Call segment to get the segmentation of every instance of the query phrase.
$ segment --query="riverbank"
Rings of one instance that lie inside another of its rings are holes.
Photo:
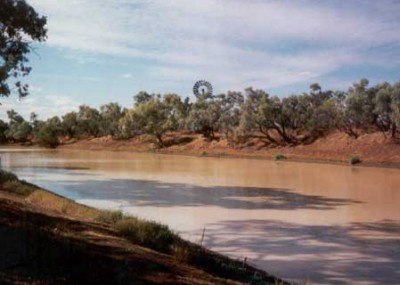
[[[14,175],[1,171],[0,176],[0,241],[3,246],[0,249],[0,279],[9,284],[87,284],[91,283],[102,284],[253,284],[289,284],[243,263],[243,261],[236,261],[205,249],[196,244],[184,241],[166,227],[153,222],[144,221],[131,217],[124,217],[120,212],[107,212],[84,206],[23,181],[18,180]]]
[[[217,140],[211,141],[204,139],[201,135],[182,133],[172,133],[165,136],[165,148],[157,148],[154,143],[152,138],[148,136],[141,136],[128,140],[116,140],[110,137],[105,137],[63,142],[59,149],[67,149],[105,150],[120,151],[153,152],[164,154],[172,154],[202,156],[242,158],[265,159],[274,159],[278,154],[282,154],[287,159],[291,161],[316,162],[342,164],[348,164],[350,157],[359,157],[362,162],[361,165],[368,166],[391,167],[400,168],[400,144],[395,140],[385,137],[380,133],[365,134],[356,139],[352,138],[341,132],[334,132],[323,138],[317,140],[311,144],[292,146],[279,146],[267,145],[259,139],[252,139],[244,144],[233,144],[222,138]]]

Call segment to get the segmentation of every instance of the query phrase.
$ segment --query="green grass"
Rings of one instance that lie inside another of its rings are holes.
[[[361,159],[357,156],[353,156],[351,157],[350,157],[348,162],[349,162],[350,165],[353,165],[361,163]]]
[[[0,170],[0,190],[9,192],[24,196],[27,196],[34,192],[37,188],[33,185],[25,181],[21,180],[19,180],[17,176],[15,174],[2,170]]]
[[[94,219],[97,221],[103,223],[114,225],[118,222],[123,219],[123,216],[122,211],[101,211],[101,213]]]
[[[172,246],[176,241],[180,240],[179,236],[171,231],[168,226],[164,225],[151,221],[146,221],[142,220],[132,217],[128,217],[122,219],[115,224],[115,229],[125,237],[130,240],[140,245],[148,247],[161,252],[168,253],[172,252]]]
[[[120,211],[103,211],[93,210],[89,213],[87,207],[83,212],[77,208],[82,208],[83,206],[67,200],[54,194],[41,190],[34,185],[27,182],[18,180],[17,176],[11,173],[0,170],[0,191],[7,191],[21,195],[28,196],[29,201],[37,205],[52,205],[63,213],[73,216],[86,217],[90,214],[91,219],[112,226],[118,234],[138,245],[171,255],[178,262],[184,262],[201,268],[207,272],[225,278],[235,278],[249,284],[266,284],[262,279],[254,278],[253,273],[243,269],[241,261],[236,261],[210,251],[197,244],[184,240],[167,226],[152,221],[142,220],[135,217],[126,216]]]
[[[148,247],[152,249],[166,253],[171,253],[174,243],[180,241],[180,237],[168,228],[170,227],[157,223],[157,222],[142,220],[135,217],[128,216],[124,216],[121,211],[102,211],[95,219],[96,221],[111,225],[119,233],[126,238],[139,245]]]
[[[6,181],[2,186],[2,190],[5,191],[12,193],[13,193],[24,196],[28,196],[36,190],[36,188],[28,184],[23,181]]]
[[[242,267],[242,262],[232,260],[220,255],[211,252],[201,246],[184,240],[166,226],[152,221],[142,220],[135,217],[123,216],[121,212],[117,212],[103,211],[96,219],[96,220],[113,226],[116,231],[124,237],[136,244],[161,252],[169,254],[177,261],[186,263],[200,267],[209,272],[225,278],[234,277],[247,282],[252,280],[252,275],[244,271]],[[265,284],[260,282],[250,284]]]
[[[274,159],[277,160],[282,160],[286,159],[286,156],[283,154],[279,153],[275,155]]]

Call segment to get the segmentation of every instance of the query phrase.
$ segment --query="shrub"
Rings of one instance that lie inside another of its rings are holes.
[[[350,156],[349,163],[351,165],[353,165],[361,163],[361,159],[357,156],[352,156],[351,158]]]
[[[283,154],[279,153],[275,155],[274,159],[277,160],[281,160],[286,159],[286,156]]]
[[[4,184],[6,182],[13,181],[17,181],[18,179],[16,175],[10,172],[4,171],[5,170],[0,170],[0,184]]]
[[[13,193],[24,196],[27,196],[31,194],[31,193],[35,191],[35,188],[23,182],[15,180],[11,180],[13,181],[8,181],[3,184],[2,189],[5,191]]]
[[[170,252],[173,242],[180,238],[170,230],[168,226],[162,225],[158,223],[150,221],[142,221],[136,218],[130,217],[129,218],[125,218],[117,222],[115,225],[116,230],[124,236],[130,240],[143,246],[149,247],[155,250],[163,252]]]
[[[99,222],[108,224],[115,225],[118,221],[122,220],[123,216],[122,211],[101,211],[101,213],[97,216],[95,220]]]

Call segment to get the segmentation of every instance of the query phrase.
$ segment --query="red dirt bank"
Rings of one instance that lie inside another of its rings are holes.
[[[277,153],[281,153],[291,160],[313,161],[336,162],[347,162],[350,156],[359,156],[362,161],[368,165],[376,165],[400,167],[400,143],[390,138],[385,138],[381,133],[363,134],[357,140],[350,137],[343,133],[335,132],[326,137],[316,140],[313,144],[283,147],[283,146],[273,147],[266,145],[259,139],[253,139],[242,145],[235,145],[224,139],[215,140],[210,142],[205,139],[200,135],[195,134],[173,133],[165,136],[166,147],[156,150],[160,153],[177,154],[240,157],[272,159]],[[117,140],[107,137],[81,140],[76,142],[68,142],[59,148],[70,149],[108,150],[121,151],[137,151],[142,152],[151,151],[155,151],[155,147],[150,137],[146,136],[142,136],[128,140]]]

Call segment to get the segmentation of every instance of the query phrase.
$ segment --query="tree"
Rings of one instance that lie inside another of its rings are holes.
[[[119,119],[118,126],[118,132],[117,137],[121,139],[128,139],[134,137],[143,133],[143,128],[142,128],[144,124],[143,119],[134,109],[127,109],[124,113],[123,117]]]
[[[395,137],[397,132],[398,132],[398,126],[400,126],[400,80],[393,85],[391,97],[391,102],[392,116],[393,122],[392,137]]]
[[[28,95],[28,85],[20,82],[19,78],[28,75],[32,71],[30,67],[26,65],[28,61],[27,55],[31,49],[30,45],[32,40],[40,42],[46,40],[46,18],[38,15],[36,11],[24,0],[1,0],[0,3],[0,96],[9,96],[12,90],[7,81],[11,76],[15,80],[14,84],[19,96],[22,97]]]
[[[190,130],[203,134],[204,137],[210,140],[215,139],[215,132],[218,131],[219,127],[218,123],[220,118],[221,112],[221,106],[214,100],[207,100],[210,98],[204,97],[199,97],[196,102],[192,106],[189,115],[187,119],[187,125]]]
[[[382,119],[377,112],[376,103],[377,87],[368,88],[369,81],[365,78],[356,83],[355,83],[349,89],[345,103],[346,107],[342,117],[341,126],[344,131],[349,135],[356,138],[364,131],[376,130],[377,128],[382,130],[383,125],[381,119]]]
[[[1,120],[0,121],[0,143],[6,143],[7,141],[6,132],[8,129],[8,124],[5,122]]]
[[[176,130],[178,127],[179,115],[179,110],[176,104],[172,104],[171,98],[167,95],[162,99],[158,96],[152,95],[152,98],[138,105],[135,110],[140,119],[139,120],[143,123],[142,128],[143,132],[147,134],[153,135],[157,140],[158,145],[163,148],[164,142],[162,137],[166,132]]]
[[[100,134],[100,130],[101,116],[98,110],[94,108],[92,108],[86,105],[82,105],[79,107],[79,111],[77,115],[79,135],[84,136],[89,136],[98,137]]]
[[[47,147],[54,148],[58,146],[60,142],[59,141],[59,137],[65,133],[62,126],[62,123],[59,117],[56,116],[49,119],[45,122],[40,122],[38,126],[37,130],[35,133],[35,137],[40,145]]]
[[[256,131],[262,134],[262,138],[267,140],[268,143],[273,143],[278,144],[278,142],[275,138],[271,133],[271,129],[273,129],[274,125],[274,117],[279,114],[280,110],[280,102],[279,98],[275,97],[270,98],[266,92],[262,90],[255,90],[250,87],[245,90],[246,99],[242,107],[242,115],[241,119],[240,126],[244,134],[246,135],[255,131]]]
[[[375,99],[375,108],[374,112],[375,112],[377,116],[376,120],[376,124],[381,131],[386,136],[385,132],[391,130],[391,136],[395,138],[396,130],[396,125],[394,115],[395,115],[394,110],[394,104],[392,103],[393,99],[392,95],[393,93],[393,89],[391,85],[387,83],[380,84],[376,86],[377,91]]]
[[[13,110],[8,110],[7,113],[9,120],[9,126],[8,130],[5,131],[5,135],[7,139],[12,141],[15,142],[27,142],[30,135],[31,135],[32,129],[31,125],[21,116]]]
[[[118,131],[118,127],[119,121],[123,115],[123,111],[121,107],[118,103],[111,103],[103,105],[100,108],[100,113],[101,119],[100,130],[103,136],[104,135],[110,135],[114,137],[117,136]]]
[[[151,100],[154,96],[154,94],[152,94],[152,95],[144,91],[140,91],[138,94],[133,97],[134,99],[134,103],[135,107],[139,106],[140,104],[145,103]]]
[[[228,91],[227,95],[223,94],[217,95],[215,99],[214,99],[219,106],[220,114],[217,124],[219,129],[219,131],[223,132],[226,138],[230,139],[234,133],[237,128],[239,127],[241,114],[242,110],[241,108],[244,102],[244,97],[240,92]]]
[[[62,116],[62,126],[69,138],[73,138],[76,137],[79,130],[78,114],[75,112],[70,112]]]

